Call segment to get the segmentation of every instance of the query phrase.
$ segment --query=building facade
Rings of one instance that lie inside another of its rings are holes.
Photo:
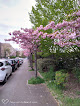
[[[0,58],[2,58],[12,56],[16,56],[16,50],[8,43],[0,43]]]

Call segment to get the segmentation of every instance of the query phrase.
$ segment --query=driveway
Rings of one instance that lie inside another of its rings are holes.
[[[6,84],[2,85],[0,85],[0,106],[58,106],[57,102],[54,99],[45,85],[45,84],[30,85],[29,86],[28,81],[31,77],[35,76],[35,72],[27,71],[30,69],[28,60],[26,59],[25,59],[23,64],[21,64],[23,65],[19,67],[18,70],[16,70],[8,80]]]

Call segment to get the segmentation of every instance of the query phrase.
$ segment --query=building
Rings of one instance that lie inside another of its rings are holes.
[[[12,56],[16,56],[16,50],[8,43],[0,43],[0,57],[2,58]]]

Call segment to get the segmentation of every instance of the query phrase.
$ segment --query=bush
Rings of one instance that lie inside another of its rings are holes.
[[[16,56],[10,56],[10,58],[16,58]]]
[[[31,84],[37,84],[44,83],[44,79],[43,79],[39,77],[36,78],[32,77],[29,81],[28,79],[28,83]]]
[[[78,53],[79,52],[74,53],[76,52],[66,53],[67,52],[63,53],[56,53],[54,56],[54,57],[55,70],[57,70],[57,71],[62,69],[66,69],[67,72],[71,72],[73,68],[74,67],[79,66],[80,68],[80,60],[78,56],[80,53],[80,52]]]
[[[38,59],[37,62],[38,70],[45,72],[48,72],[50,68],[50,66],[54,67],[54,60],[49,58],[45,58],[43,59]]]
[[[34,71],[34,68],[33,70],[31,69],[27,71]]]
[[[55,76],[55,71],[54,73],[53,67],[50,67],[50,69],[47,73],[46,71],[45,78],[46,81],[50,80],[54,80]]]
[[[68,73],[64,73],[60,70],[61,71],[56,71],[55,74],[55,79],[54,83],[59,86],[65,86],[65,82],[67,81]]]
[[[55,74],[54,70],[52,66],[50,66],[50,68],[48,72],[45,72],[39,71],[44,78],[45,81],[50,81],[55,79]]]
[[[75,76],[78,80],[79,83],[80,81],[80,68],[79,67],[75,67],[73,70],[73,72]]]

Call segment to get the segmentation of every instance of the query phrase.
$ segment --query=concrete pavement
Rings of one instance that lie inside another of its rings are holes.
[[[4,85],[0,85],[0,106],[58,106],[57,102],[55,100],[52,96],[47,88],[44,84],[30,85],[27,83],[30,78],[34,76],[35,76],[35,72],[27,71],[30,69],[28,60],[26,59],[25,58],[23,65],[18,68],[9,79],[7,83]]]

